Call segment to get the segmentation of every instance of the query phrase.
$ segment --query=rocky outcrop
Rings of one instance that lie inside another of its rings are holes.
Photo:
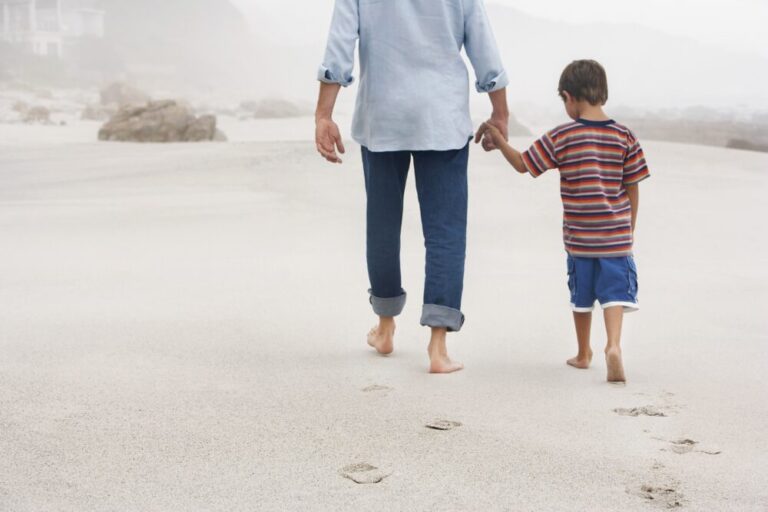
[[[30,107],[29,106],[26,102],[19,100],[13,104],[12,109],[13,111],[18,113],[24,115],[28,112]]]
[[[197,117],[193,114],[190,108],[172,100],[149,102],[146,106],[136,107],[123,107],[106,123],[102,127],[99,132],[99,139],[105,141],[140,142],[190,142],[211,141],[217,139],[216,116],[208,115]]]
[[[186,129],[185,134],[185,140],[189,142],[197,142],[214,140],[216,133],[216,117],[212,115],[203,115],[193,120]]]
[[[34,106],[25,111],[23,121],[31,124],[35,123],[44,124],[50,124],[51,122],[50,115],[52,114],[48,108],[40,106]]]

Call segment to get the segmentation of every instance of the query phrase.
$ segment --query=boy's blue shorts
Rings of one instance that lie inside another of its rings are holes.
[[[593,310],[595,301],[598,301],[603,309],[616,306],[623,306],[626,313],[639,310],[638,299],[638,278],[636,265],[632,256],[595,258],[569,256],[567,260],[568,268],[568,282],[571,298],[571,306],[574,312],[589,312]]]

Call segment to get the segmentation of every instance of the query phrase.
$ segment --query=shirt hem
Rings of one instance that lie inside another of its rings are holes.
[[[399,143],[386,144],[368,143],[360,137],[352,136],[353,140],[371,152],[389,152],[410,151],[414,152],[419,151],[449,151],[460,150],[464,148],[468,145],[469,141],[473,139],[474,134],[470,134],[460,143],[434,144],[428,143],[412,145],[399,144]]]
[[[566,248],[566,253],[572,257],[587,258],[592,258],[596,259],[601,258],[608,258],[621,257],[634,256],[633,252],[632,250],[626,251],[620,251],[616,252],[606,251],[602,252],[596,251],[585,252],[575,251],[570,250]]]

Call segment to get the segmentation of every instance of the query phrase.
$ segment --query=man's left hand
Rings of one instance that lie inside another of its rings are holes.
[[[504,118],[500,116],[493,116],[486,122],[499,130],[503,136],[505,140],[508,140],[508,117]],[[494,143],[492,138],[489,133],[483,133],[482,146],[486,152],[489,152],[498,149],[497,145]],[[477,135],[481,135],[479,130]]]

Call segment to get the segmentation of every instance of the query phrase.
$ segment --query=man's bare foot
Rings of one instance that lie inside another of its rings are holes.
[[[452,361],[448,356],[435,356],[437,357],[430,356],[430,367],[429,372],[433,374],[444,374],[453,373],[464,369],[464,365],[461,363]]]
[[[591,363],[592,357],[593,355],[591,351],[585,356],[583,355],[578,355],[575,357],[567,360],[567,364],[575,368],[580,369],[588,369]]]
[[[380,326],[376,326],[368,333],[367,342],[372,347],[381,355],[388,355],[392,353],[394,349],[393,341],[394,335],[394,328],[388,329]]]
[[[445,334],[432,339],[429,345],[428,350],[430,361],[430,365],[429,372],[433,374],[446,374],[456,372],[462,370],[465,366],[461,363],[452,361],[448,355],[445,339]]]
[[[622,359],[621,350],[617,348],[610,349],[607,349],[605,353],[606,357],[607,371],[607,381],[614,383],[625,383],[626,381]]]

